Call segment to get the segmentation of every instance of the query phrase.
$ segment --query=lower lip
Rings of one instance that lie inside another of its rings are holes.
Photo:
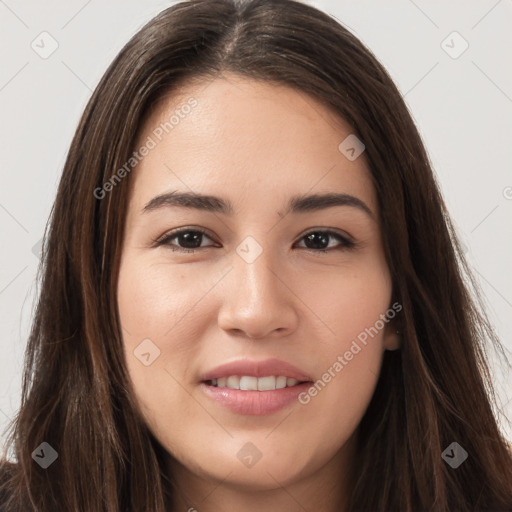
[[[313,383],[307,382],[285,388],[267,391],[257,391],[253,390],[247,391],[215,387],[202,382],[200,385],[205,393],[211,398],[232,411],[239,414],[252,415],[263,415],[270,414],[282,409],[290,404],[294,401],[298,401],[297,397],[302,392],[306,391]]]

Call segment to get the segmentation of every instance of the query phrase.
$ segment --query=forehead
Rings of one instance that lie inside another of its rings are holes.
[[[354,133],[351,126],[326,106],[309,95],[287,86],[228,74],[221,77],[185,85],[164,98],[154,107],[142,126],[135,149],[148,145],[154,146],[141,160],[132,176],[134,184],[134,199],[138,206],[156,194],[169,189],[213,193],[241,201],[257,193],[269,202],[273,199],[280,202],[291,195],[305,193],[343,192],[359,196],[376,212],[376,198],[364,153],[352,162],[340,149],[340,144]]]

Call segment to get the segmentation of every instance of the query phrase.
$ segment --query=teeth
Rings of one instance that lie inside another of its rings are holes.
[[[259,379],[257,377],[245,376],[240,377],[239,388],[241,390],[257,390],[258,388],[258,383]]]
[[[229,378],[228,376],[226,383],[226,387],[230,388],[231,389],[240,389],[240,378],[237,376],[230,376]]]
[[[278,376],[276,379],[276,389],[280,389],[286,387],[287,381],[287,377],[283,376]]]
[[[253,376],[238,376],[234,375],[232,376],[219,378],[210,380],[210,385],[218,387],[225,387],[231,389],[268,391],[288,387],[294,386],[300,382],[297,379],[284,376],[267,376],[258,378]]]
[[[257,381],[257,389],[260,391],[275,390],[276,388],[276,377],[272,376],[267,377],[258,378]]]

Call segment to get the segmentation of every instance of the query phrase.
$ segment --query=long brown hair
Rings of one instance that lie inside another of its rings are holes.
[[[17,464],[5,463],[2,475],[6,511],[19,512],[34,509],[43,512],[59,510],[164,512],[169,506],[173,486],[163,469],[164,451],[143,422],[135,404],[123,357],[122,336],[116,305],[116,287],[128,195],[129,174],[100,200],[95,193],[130,159],[144,117],[164,95],[195,79],[211,80],[228,71],[305,91],[346,120],[366,146],[365,152],[378,197],[386,255],[393,281],[394,296],[403,307],[400,320],[402,348],[386,354],[375,394],[360,425],[359,453],[348,511],[436,511],[512,509],[512,455],[493,414],[494,397],[484,350],[488,342],[500,344],[472,290],[475,286],[435,180],[424,146],[402,97],[383,67],[363,44],[331,16],[294,0],[191,0],[173,5],[154,18],[125,45],[97,86],[85,110],[70,147],[44,243],[39,300],[26,351],[21,406],[9,429],[9,442]],[[31,454],[44,441],[58,452],[58,459],[45,470],[34,463]],[[470,455],[456,470],[446,464],[441,452],[455,441]]]

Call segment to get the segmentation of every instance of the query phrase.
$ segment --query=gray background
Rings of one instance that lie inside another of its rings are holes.
[[[485,295],[489,315],[510,356],[512,351],[512,248],[511,231],[512,205],[512,4],[511,0],[449,1],[325,1],[309,2],[335,16],[364,42],[386,67],[402,92],[424,139],[450,212],[465,245],[467,255]],[[70,141],[90,94],[109,64],[127,40],[152,17],[173,2],[159,0],[143,1],[56,0],[43,2],[14,0],[0,0],[0,159],[0,228],[1,232],[0,273],[0,430],[17,410],[20,398],[23,355],[32,313],[38,258],[38,247],[51,206]],[[504,420],[503,411],[512,419],[512,374],[502,365],[493,364],[493,371],[500,398],[500,418],[508,437],[512,440],[512,429]],[[40,54],[51,49],[52,37],[59,47],[45,59]]]

